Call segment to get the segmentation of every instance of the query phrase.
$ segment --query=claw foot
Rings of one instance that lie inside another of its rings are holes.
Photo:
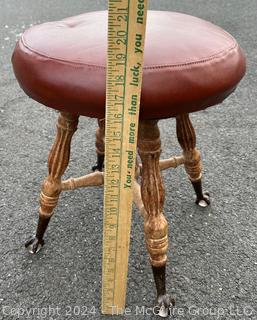
[[[206,193],[203,193],[202,197],[196,199],[196,202],[195,202],[198,206],[203,207],[208,207],[206,206],[210,205],[210,194],[208,192],[204,192]]]
[[[32,237],[30,238],[26,241],[25,246],[27,249],[29,253],[34,254],[38,253],[40,251],[44,244],[44,239],[40,240],[36,237]]]
[[[173,312],[171,312],[174,305],[175,305],[175,301],[167,294],[163,295],[160,295],[157,299],[156,304],[154,308],[154,313],[155,315],[159,315],[161,317],[168,317]]]

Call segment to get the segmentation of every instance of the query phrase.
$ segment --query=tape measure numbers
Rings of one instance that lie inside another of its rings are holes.
[[[125,306],[129,250],[132,204],[132,187],[134,178],[136,154],[139,108],[141,92],[145,31],[147,12],[147,0],[108,0],[108,47],[106,109],[105,150],[105,168],[103,242],[102,285],[102,314],[113,314],[122,313]]]

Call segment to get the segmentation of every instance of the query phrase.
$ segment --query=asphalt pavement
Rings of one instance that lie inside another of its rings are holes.
[[[198,208],[194,203],[194,193],[182,167],[164,172],[166,195],[164,211],[169,222],[169,249],[167,271],[167,288],[176,301],[175,319],[257,319],[257,211],[256,207],[257,135],[257,4],[256,0],[172,0],[150,1],[150,9],[179,11],[206,19],[222,27],[234,36],[245,51],[247,58],[247,74],[235,92],[221,105],[193,114],[192,118],[197,134],[197,145],[202,154],[204,169],[204,186],[211,194],[211,206],[205,209]],[[38,200],[42,180],[47,173],[47,157],[54,138],[57,113],[28,98],[19,87],[14,76],[10,60],[15,43],[25,29],[33,25],[107,7],[107,1],[91,0],[1,0],[0,7],[0,207],[0,319],[112,319],[100,314],[101,294],[102,218],[103,206],[103,188],[89,188],[63,193],[45,237],[46,245],[38,255],[32,256],[24,248],[24,241],[36,231]],[[131,241],[127,296],[128,315],[117,316],[113,319],[156,319],[147,308],[152,306],[155,296],[155,289],[144,242],[143,221],[134,208]],[[72,144],[71,163],[64,177],[77,176],[88,173],[95,162],[94,134],[97,126],[94,119],[82,118]],[[162,158],[179,153],[180,149],[175,137],[175,121],[171,119],[160,121],[162,140]]]

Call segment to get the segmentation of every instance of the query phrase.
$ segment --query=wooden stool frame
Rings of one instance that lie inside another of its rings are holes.
[[[158,120],[144,120],[139,122],[138,139],[138,153],[142,162],[137,161],[135,177],[133,185],[133,201],[144,219],[144,225],[146,245],[153,271],[157,292],[157,300],[156,305],[161,316],[166,316],[173,301],[166,292],[165,283],[165,268],[167,259],[168,241],[168,224],[163,212],[164,198],[165,193],[161,171],[170,168],[174,168],[183,164],[196,193],[196,203],[203,207],[207,206],[210,202],[208,193],[203,193],[201,184],[202,172],[200,153],[196,148],[196,135],[188,114],[183,114],[176,117],[178,141],[183,151],[182,155],[160,160],[161,148],[160,132],[158,126]],[[87,175],[62,181],[61,178],[65,171],[69,162],[71,139],[77,128],[79,116],[61,112],[58,119],[56,137],[48,158],[48,175],[43,183],[40,197],[39,220],[36,235],[28,240],[25,245],[32,254],[38,252],[44,243],[43,237],[51,217],[56,206],[61,192],[87,186],[99,186],[104,184],[104,145],[105,119],[98,119],[99,126],[96,132],[96,141],[97,163],[93,168],[93,172]],[[141,175],[141,186],[137,181]]]

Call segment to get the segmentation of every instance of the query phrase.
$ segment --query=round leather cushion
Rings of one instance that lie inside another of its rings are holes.
[[[222,29],[210,23],[195,17],[179,13],[160,11],[149,11],[148,14],[140,114],[140,119],[158,119],[176,116],[177,114],[193,112],[216,104],[221,102],[233,91],[245,72],[245,60],[243,52],[233,37]],[[12,60],[15,74],[23,90],[31,97],[49,107],[60,110],[92,117],[103,118],[105,113],[106,62],[107,52],[107,11],[98,11],[84,14],[55,22],[46,23],[32,27],[23,34],[15,49]]]

